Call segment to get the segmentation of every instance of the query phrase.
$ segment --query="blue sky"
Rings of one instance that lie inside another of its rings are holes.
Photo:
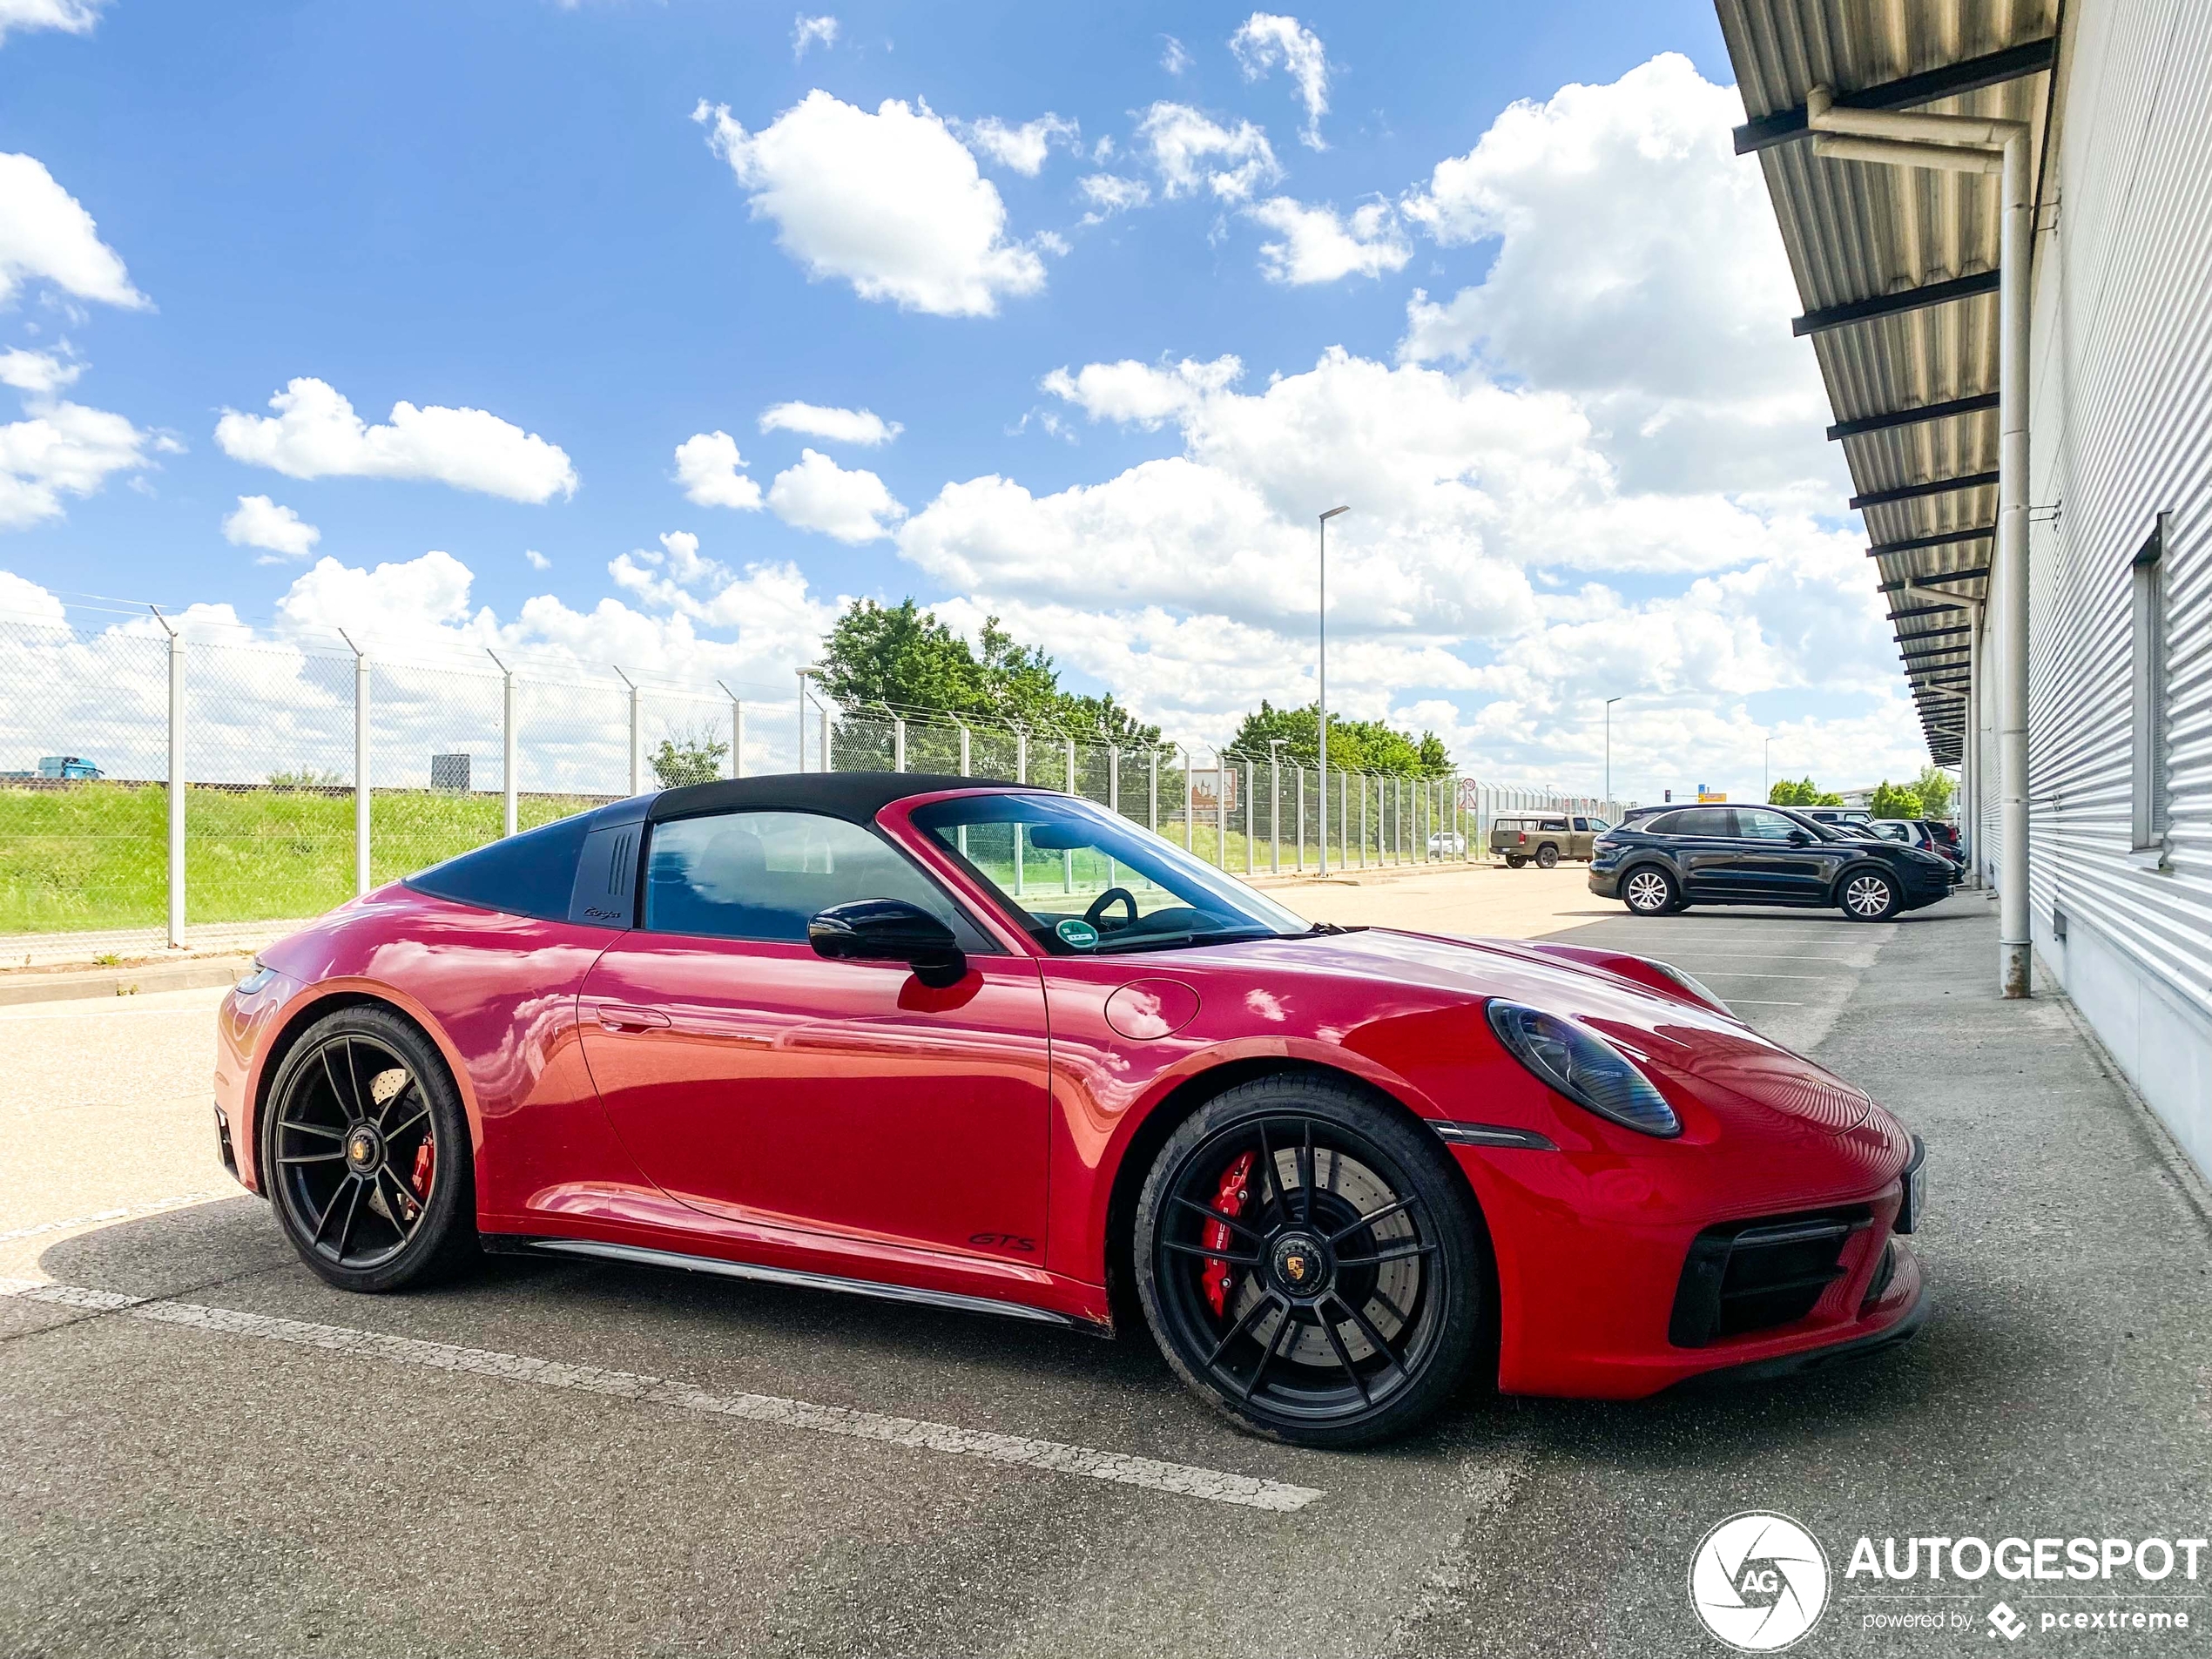
[[[1347,495],[1333,686],[1353,710],[1437,725],[1474,771],[1588,786],[1595,699],[1616,692],[1615,783],[1695,783],[1776,745],[1847,782],[1918,764],[1804,347],[1786,338],[1791,298],[1755,166],[1725,155],[1731,77],[1709,5],[1234,8],[830,7],[789,10],[651,0],[176,7],[139,0],[0,0],[0,152],[32,159],[97,230],[24,216],[0,343],[55,363],[22,388],[17,452],[89,409],[129,426],[76,472],[13,462],[26,497],[0,531],[0,607],[21,611],[90,592],[154,600],[265,632],[312,632],[347,617],[423,654],[486,643],[782,685],[840,595],[918,596],[963,628],[994,610],[1176,732],[1210,736],[1258,698],[1307,696],[1308,493]],[[483,414],[333,452],[330,428],[279,426],[268,400],[305,379],[376,427],[400,404]],[[897,424],[880,443],[821,414],[764,431],[765,412],[795,401]],[[682,481],[678,446],[720,433],[745,464]],[[261,496],[317,533],[248,514]],[[88,234],[128,275],[86,266]]]

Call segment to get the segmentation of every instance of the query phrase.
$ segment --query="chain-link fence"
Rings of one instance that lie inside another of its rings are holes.
[[[1535,810],[1618,814],[1557,793],[1491,786],[1472,779],[1318,772],[1284,756],[1172,744],[1117,744],[1045,728],[774,694],[734,681],[702,686],[569,662],[424,662],[327,644],[181,637],[152,616],[99,631],[0,617],[0,962],[29,935],[98,933],[119,953],[184,942],[185,926],[310,917],[359,892],[498,838],[612,799],[668,785],[795,770],[893,770],[990,778],[1063,790],[1104,805],[1231,873],[1262,877],[1485,857],[1489,824],[1500,813]],[[1058,880],[1042,853],[1023,880]]]

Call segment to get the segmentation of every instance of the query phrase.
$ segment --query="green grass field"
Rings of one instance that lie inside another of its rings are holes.
[[[162,786],[90,782],[61,789],[0,788],[0,934],[159,927],[167,917],[166,791]],[[186,914],[189,923],[248,921],[314,915],[353,895],[354,799],[350,793],[192,786],[186,792]],[[371,807],[372,874],[378,883],[408,873],[496,838],[502,824],[500,797],[397,790],[374,792]],[[585,797],[523,796],[517,813],[525,828],[597,804]]]

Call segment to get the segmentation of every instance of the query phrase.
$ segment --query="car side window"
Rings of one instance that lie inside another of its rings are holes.
[[[1703,838],[1730,838],[1733,835],[1732,813],[1729,808],[1703,807],[1689,809],[1675,814],[1670,821],[1668,833],[1679,835]]]
[[[1632,826],[1649,833],[1669,835],[1678,833],[1677,825],[1685,814],[1678,812],[1662,813],[1642,820]]]
[[[1567,823],[1564,818],[1559,819],[1547,819],[1542,820],[1541,830],[1555,833],[1564,833],[1567,828]]]
[[[1736,808],[1738,838],[1787,842],[1794,832],[1798,832],[1801,827],[1779,812],[1754,808]]]
[[[1582,817],[1576,817],[1572,819],[1573,829],[1576,832],[1588,832],[1591,827],[1591,820]]]
[[[806,942],[809,920],[824,908],[862,899],[887,898],[908,900],[945,921],[971,952],[994,949],[943,891],[894,849],[862,826],[842,819],[804,813],[741,812],[670,820],[653,825],[648,855],[644,927],[648,931],[761,941]]]

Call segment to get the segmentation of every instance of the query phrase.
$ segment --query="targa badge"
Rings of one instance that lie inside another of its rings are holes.
[[[1829,1596],[1830,1572],[1824,1552],[1806,1529],[1788,1517],[1752,1511],[1729,1518],[1708,1533],[1693,1556],[1689,1576],[1689,1598],[1699,1620],[1716,1638],[1744,1652],[1769,1652],[1786,1649],[1811,1631],[1819,1621]]]

